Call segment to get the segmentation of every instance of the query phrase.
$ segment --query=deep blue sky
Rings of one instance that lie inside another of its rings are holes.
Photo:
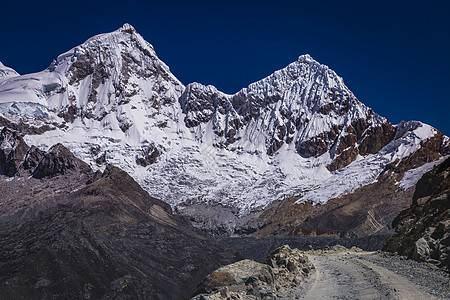
[[[421,120],[450,135],[449,109],[450,105],[450,0],[409,1],[326,1],[263,1],[131,1],[3,1],[0,46],[0,61],[23,74],[43,70],[60,54],[81,43],[95,34],[113,31],[126,22],[132,24],[141,35],[154,46],[159,56],[185,85],[194,81],[214,85],[224,92],[233,93],[296,60],[299,55],[309,53],[313,58],[335,70],[360,100],[395,124],[403,120]]]

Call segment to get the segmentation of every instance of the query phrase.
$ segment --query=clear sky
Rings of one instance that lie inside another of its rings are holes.
[[[81,43],[95,34],[113,31],[126,22],[132,24],[141,35],[154,46],[158,55],[184,84],[195,81],[205,84],[211,84],[226,93],[233,93],[296,60],[299,55],[308,53],[315,59],[336,71],[360,100],[395,124],[403,120],[421,120],[450,135],[450,0],[407,1],[383,0],[371,1],[312,1],[243,1],[137,1],[131,0],[81,1],[3,1],[1,5],[2,25],[0,32],[0,61],[22,73],[42,71],[60,54]]]

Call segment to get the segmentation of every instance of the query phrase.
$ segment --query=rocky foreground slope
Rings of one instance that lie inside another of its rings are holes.
[[[0,134],[0,171],[5,175],[0,175],[0,298],[10,299],[186,299],[195,291],[197,283],[210,272],[223,265],[238,260],[236,254],[192,227],[188,222],[172,213],[169,205],[148,195],[129,175],[117,167],[107,166],[103,172],[93,172],[89,166],[75,157],[67,148],[58,144],[45,151],[27,145],[17,132],[3,128]]]
[[[450,271],[450,176],[450,158],[449,158],[429,172],[424,175],[417,184],[411,206],[403,211],[394,219],[393,224],[396,232],[385,242],[384,249],[404,255],[417,260],[430,262]]]

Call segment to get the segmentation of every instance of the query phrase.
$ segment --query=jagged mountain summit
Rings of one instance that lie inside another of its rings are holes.
[[[151,195],[166,201],[182,213],[186,207],[205,204],[229,207],[234,215],[244,216],[253,211],[263,209],[273,201],[293,197],[299,201],[321,204],[375,182],[382,173],[404,165],[399,180],[401,188],[414,185],[419,176],[409,176],[409,181],[400,181],[405,171],[436,160],[449,152],[449,139],[431,126],[415,121],[394,125],[360,102],[335,72],[305,54],[286,67],[232,95],[220,92],[215,87],[194,83],[184,86],[157,56],[152,46],[141,37],[131,25],[126,24],[114,32],[98,35],[61,55],[44,72],[0,78],[0,111],[2,124],[24,131],[26,143],[45,149],[60,142],[93,167],[102,169],[109,163],[119,166],[131,174]],[[426,154],[408,164],[400,164],[420,149],[427,149]],[[415,173],[426,172],[425,167]]]
[[[170,72],[167,66],[158,59],[152,46],[136,33],[133,27],[127,24],[113,33],[97,35],[78,46],[61,55],[43,72],[8,79],[2,82],[2,105],[5,110],[9,107],[5,103],[15,103],[18,115],[23,114],[27,108],[32,107],[41,112],[33,114],[58,122],[59,126],[80,121],[86,128],[110,131],[122,131],[127,139],[140,142],[140,136],[148,122],[138,120],[155,120],[147,116],[157,113],[162,123],[169,114],[174,119],[169,112],[162,112],[161,106],[167,106],[177,101],[184,87]]]

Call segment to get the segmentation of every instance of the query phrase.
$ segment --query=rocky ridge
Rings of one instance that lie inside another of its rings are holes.
[[[393,125],[358,101],[351,91],[345,86],[342,79],[326,66],[319,63],[307,55],[301,55],[297,61],[261,80],[252,84],[233,95],[227,95],[210,86],[204,86],[198,83],[189,84],[180,99],[183,110],[186,115],[185,122],[188,127],[210,126],[215,134],[215,143],[219,146],[226,146],[242,139],[256,143],[263,141],[264,147],[269,155],[273,155],[285,144],[294,144],[297,152],[304,157],[318,157],[329,151],[331,162],[327,167],[331,172],[346,166],[356,159],[357,155],[365,155],[377,152],[394,138],[396,130]],[[200,139],[208,132],[197,131]]]
[[[398,253],[420,261],[426,261],[437,265],[440,267],[450,271],[450,201],[449,197],[450,189],[450,157],[445,160],[431,171],[427,173],[418,181],[414,194],[411,206],[400,213],[394,220],[392,224],[395,229],[395,233],[385,242],[384,249],[389,251]]]

